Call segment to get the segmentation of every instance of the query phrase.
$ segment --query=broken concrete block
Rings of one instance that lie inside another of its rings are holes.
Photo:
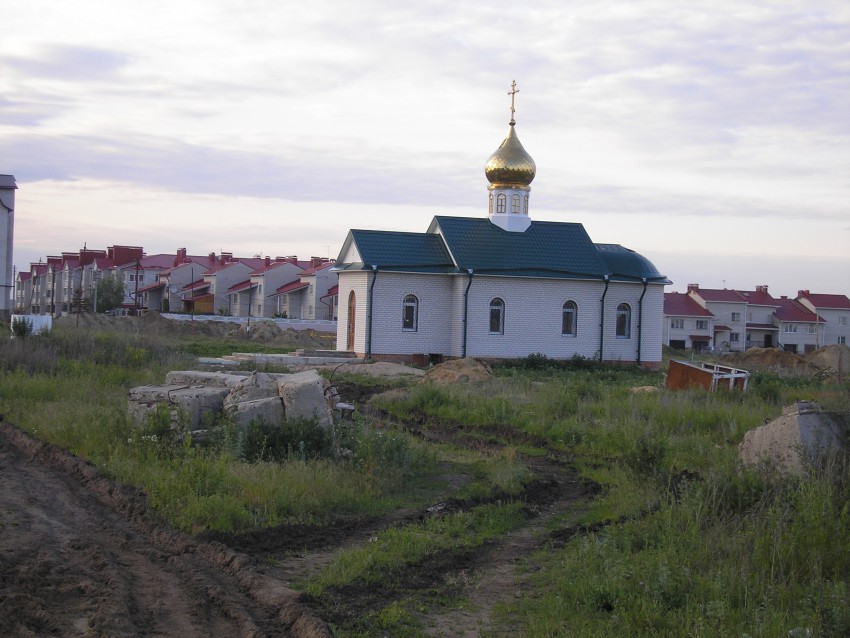
[[[169,371],[166,376],[166,384],[177,386],[182,385],[200,385],[232,388],[242,382],[249,375],[245,374],[198,371]]]
[[[236,403],[229,407],[226,412],[227,416],[232,420],[234,424],[240,427],[244,427],[248,425],[253,421],[261,421],[268,424],[275,425],[279,425],[284,417],[284,407],[281,397],[276,397],[265,398]]]
[[[159,385],[141,386],[130,390],[128,402],[128,416],[139,425],[144,424],[148,414],[156,410],[159,405],[168,405],[172,412],[172,423],[176,426],[185,415],[188,427],[197,428],[201,425],[205,414],[217,414],[222,412],[224,399],[229,393],[229,389],[220,387]]]
[[[278,376],[278,382],[279,394],[283,400],[286,419],[290,420],[303,419],[307,420],[316,418],[319,427],[329,427],[333,424],[332,409],[325,392],[329,385],[328,381],[315,370],[308,370],[303,372]]]
[[[744,465],[756,465],[767,463],[788,474],[802,475],[808,466],[821,464],[833,456],[846,453],[847,449],[846,433],[835,416],[825,412],[816,403],[800,401],[784,408],[781,416],[767,424],[747,432],[739,448],[739,455]]]
[[[272,375],[260,372],[255,372],[245,377],[240,381],[230,387],[230,391],[224,402],[224,410],[229,413],[237,405],[241,403],[270,398],[279,398],[278,380]]]

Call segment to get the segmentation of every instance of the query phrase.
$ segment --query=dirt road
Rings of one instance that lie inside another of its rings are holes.
[[[295,600],[297,594],[259,571],[250,559],[217,543],[200,543],[159,524],[147,511],[146,500],[141,493],[103,478],[90,466],[57,447],[38,442],[12,426],[0,422],[0,636],[178,636],[185,638],[214,636],[295,636],[300,637],[331,636],[324,624],[310,616]]]

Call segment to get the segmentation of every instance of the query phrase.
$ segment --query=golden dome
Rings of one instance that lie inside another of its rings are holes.
[[[513,122],[511,122],[509,133],[497,150],[489,157],[485,165],[485,174],[491,185],[505,185],[528,186],[534,179],[536,172],[535,162],[525,150],[516,135]]]

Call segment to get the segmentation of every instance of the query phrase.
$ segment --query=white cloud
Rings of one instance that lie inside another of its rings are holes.
[[[137,215],[126,201],[105,199],[131,188],[136,198],[171,212],[162,219],[167,229],[139,229],[138,243],[159,241],[194,197],[241,203],[241,220],[268,235],[266,205],[311,210],[313,226],[297,228],[311,237],[337,232],[337,225],[397,228],[404,218],[391,207],[420,211],[427,220],[411,229],[423,229],[434,211],[477,214],[485,200],[483,162],[507,131],[509,80],[518,81],[517,131],[539,167],[531,198],[541,216],[594,224],[599,220],[621,232],[593,239],[627,244],[651,225],[658,236],[679,238],[698,227],[700,246],[728,246],[728,234],[748,234],[748,250],[768,254],[840,255],[847,242],[850,154],[850,8],[840,0],[684,3],[668,0],[518,4],[430,1],[402,4],[385,0],[364,0],[358,3],[245,0],[56,3],[32,0],[5,15],[0,56],[0,172],[16,174],[20,186],[17,246],[48,241],[27,233],[64,224],[63,214],[91,219],[91,227],[73,223],[56,241],[73,241],[100,231],[100,220],[115,220],[109,230],[121,231],[120,219]],[[50,191],[62,206],[39,201],[38,224],[24,221],[34,193]],[[205,222],[213,232],[228,225],[228,206],[211,206]],[[103,195],[95,200],[80,198],[79,184],[99,184]],[[820,247],[800,238],[800,223],[821,235]],[[339,221],[333,212],[339,206],[355,213]],[[62,244],[43,247],[42,253],[75,248]],[[111,243],[134,243],[113,235]]]

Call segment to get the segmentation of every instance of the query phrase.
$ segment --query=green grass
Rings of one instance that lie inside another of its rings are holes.
[[[584,524],[588,531],[532,556],[520,599],[499,604],[495,634],[505,627],[522,636],[785,636],[797,629],[800,636],[850,636],[850,479],[844,466],[814,469],[803,479],[739,468],[736,449],[746,432],[780,415],[782,406],[798,399],[813,399],[829,410],[850,413],[850,386],[814,377],[780,377],[764,371],[752,375],[750,392],[666,391],[660,373],[607,367],[581,360],[558,364],[538,357],[497,367],[490,382],[442,386],[408,380],[384,384],[339,370],[333,381],[394,388],[371,402],[397,420],[459,432],[480,451],[423,442],[390,423],[359,421],[337,427],[336,439],[345,454],[301,424],[236,433],[227,423],[211,423],[218,434],[207,448],[174,439],[155,419],[142,430],[126,422],[126,390],[136,385],[162,382],[167,370],[194,366],[190,352],[215,353],[214,341],[161,339],[139,331],[125,334],[56,330],[51,336],[5,341],[0,347],[0,399],[6,419],[91,461],[111,477],[145,488],[158,512],[182,529],[231,531],[296,522],[322,523],[334,516],[371,516],[402,509],[412,510],[451,497],[481,504],[466,511],[382,530],[371,543],[339,553],[321,573],[304,585],[316,596],[384,582],[398,597],[364,613],[361,622],[338,628],[340,636],[421,635],[417,617],[432,607],[459,605],[460,584],[450,600],[409,598],[405,578],[420,566],[474,552],[527,522],[522,506],[512,501],[533,477],[518,461],[518,454],[558,454],[602,489],[594,499],[550,522],[550,526]],[[637,386],[654,386],[654,392],[634,392]]]

